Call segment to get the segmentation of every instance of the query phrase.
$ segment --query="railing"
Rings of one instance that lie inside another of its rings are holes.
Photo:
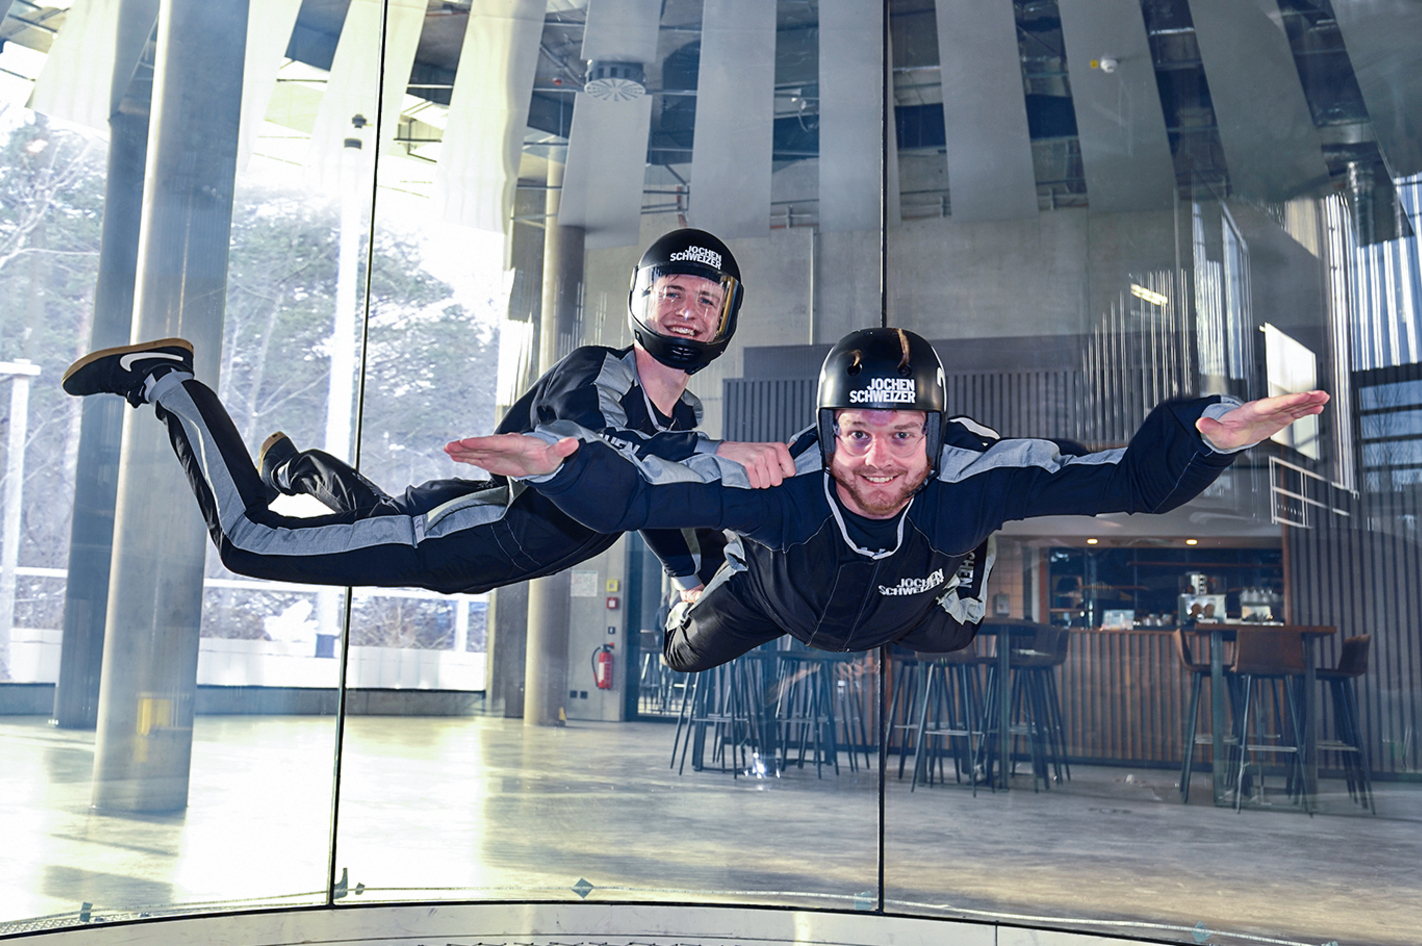
[[[488,594],[444,595],[423,590],[362,588],[353,590],[353,606],[383,598],[434,602],[453,609],[451,645],[438,648],[353,646],[351,686],[409,686],[439,689],[478,689],[484,685],[484,654],[482,648],[470,649],[471,610],[487,605]],[[218,685],[267,685],[328,687],[335,685],[334,658],[338,627],[318,627],[294,640],[260,640],[206,636],[201,639],[199,682]],[[15,626],[10,632],[10,683],[53,683],[57,681],[62,630]],[[341,590],[293,583],[231,578],[206,578],[205,589],[249,593],[316,596]],[[62,568],[17,567],[16,577],[60,582],[60,596],[68,573]]]

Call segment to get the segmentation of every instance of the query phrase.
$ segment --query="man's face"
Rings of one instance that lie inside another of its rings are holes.
[[[723,287],[715,281],[691,275],[674,274],[658,278],[649,290],[647,304],[647,321],[653,324],[660,334],[703,342],[714,342],[719,326],[725,294]]]
[[[929,468],[924,431],[926,416],[923,411],[900,411],[844,409],[836,413],[836,444],[830,469],[840,499],[850,511],[865,517],[879,519],[891,517],[903,509],[927,476]]]

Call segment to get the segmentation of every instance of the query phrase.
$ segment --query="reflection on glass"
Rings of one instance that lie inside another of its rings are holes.
[[[729,352],[690,379],[712,438],[784,441],[811,423],[818,366],[831,340],[886,317],[935,341],[946,368],[951,410],[1009,437],[1058,437],[1092,450],[1122,447],[1151,406],[1168,398],[1324,387],[1333,399],[1314,427],[1250,450],[1202,497],[1168,517],[1050,518],[1003,529],[980,638],[950,658],[767,649],[696,675],[660,663],[665,615],[680,594],[639,537],[573,566],[562,585],[568,632],[552,658],[530,653],[528,588],[449,596],[415,589],[335,589],[237,576],[206,555],[190,699],[146,692],[134,725],[190,748],[184,804],[164,813],[92,810],[105,615],[123,403],[66,397],[58,376],[82,352],[129,341],[140,241],[150,93],[165,47],[132,3],[12,4],[0,33],[0,413],[6,418],[0,533],[0,932],[170,912],[428,899],[725,902],[950,916],[1189,942],[1230,932],[1288,942],[1409,943],[1418,924],[1414,833],[1422,684],[1416,667],[1422,284],[1415,52],[1413,11],[1370,20],[1366,4],[1281,2],[1269,15],[1217,3],[891,2],[886,63],[878,7],[857,1],[597,0],[352,3],[268,3],[260,21],[188,48],[242,53],[243,79],[201,91],[239,127],[220,335],[198,352],[249,453],[276,431],[354,464],[383,491],[478,472],[449,464],[445,441],[488,432],[541,372],[579,346],[629,347],[628,275],[649,242],[680,225],[707,227],[729,242],[741,263],[746,302]],[[1359,725],[1328,684],[1315,683],[1319,775],[1312,819],[1278,767],[1238,768],[1228,701],[1211,708],[1210,618],[1321,629],[1314,663],[1343,673],[1344,639],[1368,635],[1368,669],[1352,679]],[[552,726],[528,724],[526,666],[554,674]],[[276,510],[323,515],[311,497],[282,496]],[[1356,762],[1370,765],[1377,813],[1362,799]],[[339,721],[339,831],[330,830]],[[161,438],[147,406],[130,426]]]

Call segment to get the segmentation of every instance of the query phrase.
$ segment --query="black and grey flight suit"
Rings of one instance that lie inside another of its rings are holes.
[[[1240,402],[1214,397],[1162,404],[1150,414],[1127,448],[1071,456],[1055,441],[998,438],[981,425],[949,420],[935,475],[892,520],[868,520],[846,510],[825,467],[813,428],[791,444],[798,472],[777,489],[750,489],[742,468],[707,455],[672,464],[640,457],[591,433],[554,474],[527,480],[565,511],[594,529],[611,532],[649,527],[717,527],[735,531],[741,538],[726,549],[726,562],[693,607],[667,630],[663,654],[669,666],[684,671],[708,669],[786,633],[815,649],[861,651],[892,642],[923,652],[946,652],[967,646],[983,613],[982,595],[991,561],[987,541],[1005,521],[1047,515],[1169,511],[1198,495],[1232,462],[1233,454],[1217,452],[1205,443],[1193,425],[1201,415],[1219,417]],[[547,439],[562,431],[537,431]]]
[[[313,450],[298,458],[297,478],[338,511],[309,519],[284,516],[269,510],[269,496],[231,419],[212,390],[185,373],[172,372],[155,381],[149,396],[192,486],[223,564],[236,574],[310,584],[424,588],[445,593],[478,593],[519,581],[555,573],[607,550],[621,533],[604,534],[579,524],[534,490],[503,480],[438,480],[409,488],[401,497],[390,497],[342,462]],[[714,450],[717,444],[695,430],[701,419],[700,401],[685,391],[668,418],[655,409],[637,379],[634,349],[578,348],[543,376],[511,407],[497,429],[499,433],[527,432],[539,426],[556,431],[566,424],[596,431],[635,456],[678,460]],[[648,544],[684,587],[696,586],[702,562],[692,533],[674,529],[643,532]]]

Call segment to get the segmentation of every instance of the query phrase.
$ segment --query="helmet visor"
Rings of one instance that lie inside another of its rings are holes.
[[[673,266],[653,267],[640,271],[631,298],[632,316],[646,328],[662,336],[707,344],[722,342],[732,329],[738,285],[735,278],[707,267]]]

